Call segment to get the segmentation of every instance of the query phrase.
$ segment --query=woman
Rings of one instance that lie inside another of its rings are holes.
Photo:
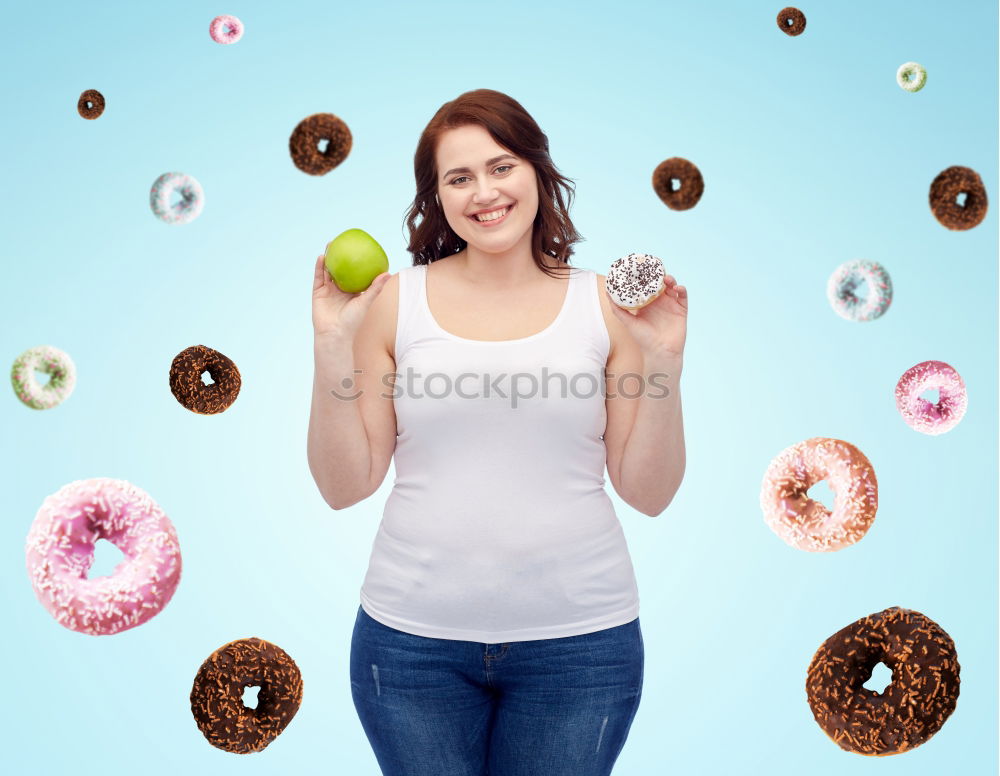
[[[684,473],[684,446],[678,383],[686,330],[687,293],[668,275],[666,293],[634,315],[611,304],[601,274],[569,267],[572,243],[579,241],[559,190],[567,184],[549,159],[547,138],[518,102],[493,90],[476,90],[442,106],[422,134],[415,155],[417,194],[408,221],[413,266],[378,276],[366,292],[347,295],[333,284],[319,256],[314,283],[315,379],[309,433],[309,467],[327,503],[341,510],[378,490],[394,455],[397,475],[374,542],[352,637],[350,672],[354,705],[384,775],[609,775],[625,741],[641,698],[644,660],[635,578],[624,535],[603,485],[605,464],[618,494],[633,507],[654,517],[671,501]]]

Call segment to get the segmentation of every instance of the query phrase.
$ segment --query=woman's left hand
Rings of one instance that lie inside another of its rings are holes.
[[[665,290],[655,300],[633,313],[617,305],[609,298],[613,312],[629,331],[639,344],[644,356],[682,358],[686,335],[686,325],[688,306],[688,296],[686,287],[677,284],[673,275],[666,275],[664,280]]]

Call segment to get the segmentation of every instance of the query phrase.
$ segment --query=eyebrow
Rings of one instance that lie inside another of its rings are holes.
[[[488,167],[501,160],[506,158],[517,159],[513,155],[505,153],[487,160],[484,166]],[[459,167],[448,170],[442,177],[445,178],[454,173],[461,172],[471,172],[471,169],[467,167]]]

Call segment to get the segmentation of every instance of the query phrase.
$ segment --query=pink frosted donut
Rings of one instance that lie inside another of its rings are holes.
[[[938,435],[949,431],[958,424],[966,412],[968,400],[964,381],[955,369],[941,361],[929,360],[918,364],[907,370],[898,381],[895,391],[896,407],[906,423],[915,430],[928,435]],[[920,396],[923,392],[935,389],[939,391],[939,400],[935,405]]]
[[[867,458],[858,448],[843,440],[815,437],[788,447],[772,460],[765,474],[760,494],[760,504],[766,524],[784,541],[791,546],[808,552],[826,552],[839,550],[860,540],[871,526],[878,506],[878,489],[874,470]],[[808,489],[824,479],[836,497],[832,514],[821,502],[808,497]]]
[[[177,536],[171,521],[147,493],[126,481],[107,478],[72,481],[44,500],[28,533],[26,545],[27,566],[32,586],[39,600],[60,624],[71,630],[92,635],[109,635],[140,625],[163,609],[176,591],[181,572],[181,560]],[[111,575],[87,579],[87,573],[94,560],[95,541],[105,539],[116,545],[126,556]]]
[[[230,44],[235,43],[241,39],[244,31],[244,27],[241,21],[237,17],[230,15],[221,15],[214,18],[210,24],[210,35],[215,42],[222,44]]]

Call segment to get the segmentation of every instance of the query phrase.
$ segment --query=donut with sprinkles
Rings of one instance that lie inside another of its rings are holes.
[[[191,412],[208,415],[221,413],[230,407],[239,395],[242,383],[240,373],[234,362],[222,353],[202,345],[194,345],[182,351],[173,359],[169,374],[170,390],[179,403]],[[202,376],[207,372],[212,382],[206,385]]]
[[[609,269],[605,282],[607,292],[611,300],[620,307],[630,310],[637,310],[649,304],[665,291],[665,270],[662,262],[658,257],[642,253],[631,253],[616,260]]]
[[[82,92],[78,100],[78,112],[83,119],[94,120],[101,116],[105,109],[106,103],[104,96],[97,90],[93,89],[89,89]]]
[[[269,745],[288,725],[300,707],[303,689],[301,673],[292,658],[278,646],[262,639],[253,637],[234,641],[220,647],[205,660],[196,675],[190,695],[191,710],[198,728],[211,745],[228,752],[242,754],[257,752]],[[242,701],[245,688],[259,686],[256,708],[249,707]]]
[[[804,32],[806,25],[806,19],[804,13],[796,7],[785,7],[777,14],[777,25],[784,33],[790,36],[797,36]]]
[[[318,113],[303,119],[294,129],[289,140],[289,148],[293,162],[298,169],[310,175],[323,175],[334,169],[346,159],[352,147],[352,135],[346,123],[334,114],[326,113]],[[320,143],[325,140],[327,144],[324,150],[320,150]]]
[[[977,172],[965,166],[952,166],[939,173],[931,183],[929,194],[930,208],[937,221],[950,230],[957,231],[968,230],[980,224],[986,216],[988,205],[987,193],[982,180]],[[964,194],[964,201],[959,203],[958,198]]]
[[[671,157],[661,162],[653,171],[652,182],[654,190],[660,200],[672,210],[683,211],[694,207],[700,200],[704,192],[704,182],[701,172],[695,164],[686,159],[678,157]],[[673,188],[676,181],[678,188]]]
[[[127,481],[102,477],[71,482],[44,500],[30,528],[26,542],[26,563],[32,586],[38,599],[58,623],[71,630],[90,635],[111,635],[141,625],[161,611],[175,594],[181,574],[181,555],[176,531],[171,521],[149,494]],[[110,575],[87,577],[94,560],[95,545],[101,538],[121,549],[125,558]]]
[[[960,668],[953,640],[939,625],[920,612],[895,606],[859,619],[829,637],[814,654],[807,671],[806,688],[807,700],[815,720],[827,736],[845,751],[870,756],[894,755],[914,749],[939,731],[956,707],[960,684]],[[871,677],[873,668],[880,663],[892,670],[892,682],[880,692],[863,686]]]
[[[830,552],[839,550],[857,542],[866,534],[874,520],[878,505],[878,487],[874,470],[868,459],[857,447],[843,440],[820,437],[815,437],[788,447],[772,460],[765,473],[760,492],[760,504],[766,523],[776,535],[792,547],[809,552]],[[833,511],[808,495],[809,489],[824,479],[835,495],[835,503]]]

